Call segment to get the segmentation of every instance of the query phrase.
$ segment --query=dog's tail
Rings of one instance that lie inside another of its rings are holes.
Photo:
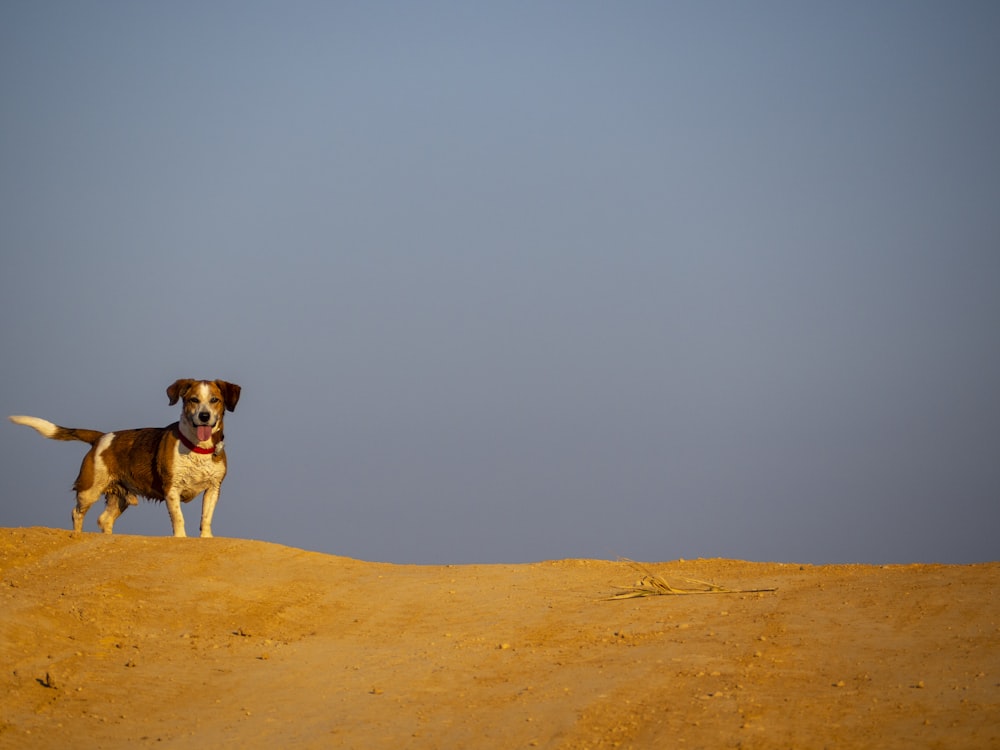
[[[10,421],[31,427],[37,431],[45,437],[56,440],[69,441],[77,440],[94,445],[105,433],[93,430],[61,427],[41,418],[15,415],[9,417]]]

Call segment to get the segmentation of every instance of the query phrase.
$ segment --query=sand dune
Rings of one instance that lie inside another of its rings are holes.
[[[624,561],[565,560],[516,565],[406,566],[364,562],[252,541],[73,535],[65,530],[0,528],[0,654],[3,663],[0,746],[16,748],[404,747],[577,748],[1000,747],[1000,565],[821,566],[705,560],[653,563],[647,568],[673,582],[692,577],[732,588],[777,591],[607,600],[642,574]]]

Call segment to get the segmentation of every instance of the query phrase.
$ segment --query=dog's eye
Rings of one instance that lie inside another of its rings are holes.
[[[217,397],[213,397],[210,399],[210,403],[219,403],[220,399]]]

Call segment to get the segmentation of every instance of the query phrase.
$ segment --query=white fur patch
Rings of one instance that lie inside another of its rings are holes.
[[[225,475],[226,470],[222,462],[215,460],[211,457],[192,453],[184,454],[178,454],[174,456],[173,463],[172,486],[185,501],[208,489],[220,486]]]
[[[103,460],[102,455],[110,446],[116,434],[111,432],[103,435],[94,447],[94,467],[95,475],[94,486],[103,488],[109,480],[109,474],[107,466]]]
[[[103,435],[95,445],[95,457],[99,458],[102,453],[109,447],[115,436],[115,432],[110,432]]]

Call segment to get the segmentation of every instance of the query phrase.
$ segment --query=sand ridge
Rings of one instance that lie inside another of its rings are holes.
[[[643,563],[661,576],[699,579],[738,589],[776,588],[772,592],[607,599],[642,576],[622,561],[563,560],[511,565],[416,566],[366,562],[249,540],[156,538],[28,528],[0,530],[0,654],[3,663],[0,747],[268,747],[557,748],[1000,747],[1000,563],[975,565],[827,566],[712,560]]]

